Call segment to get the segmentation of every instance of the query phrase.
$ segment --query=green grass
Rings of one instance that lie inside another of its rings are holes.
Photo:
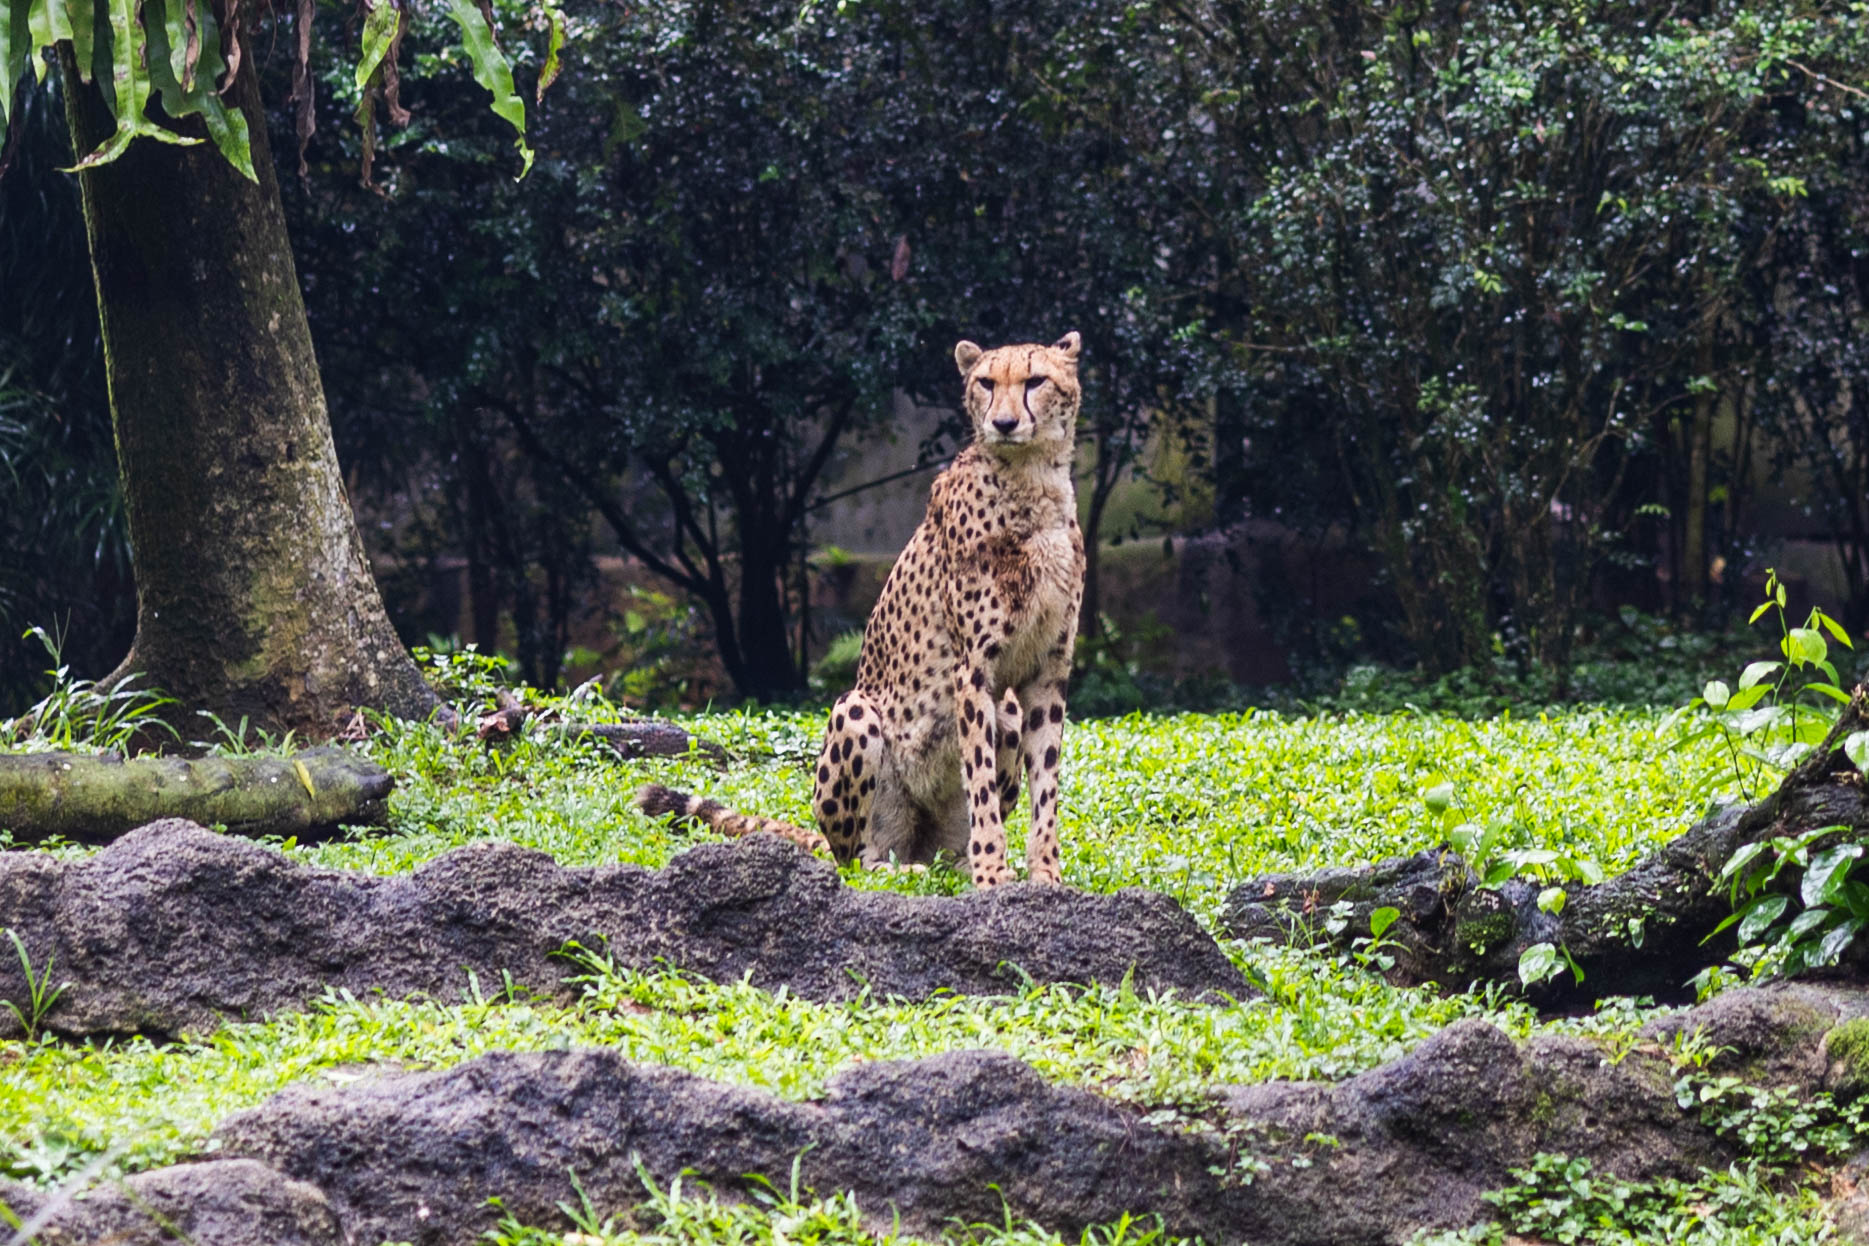
[[[1593,709],[1564,714],[1474,721],[1411,714],[1298,717],[1274,714],[1135,716],[1074,724],[1068,736],[1062,809],[1066,880],[1093,891],[1139,885],[1165,891],[1210,920],[1230,881],[1257,872],[1365,862],[1433,846],[1444,834],[1421,795],[1436,783],[1450,782],[1465,817],[1504,826],[1501,847],[1548,847],[1593,860],[1611,874],[1694,823],[1712,800],[1736,792],[1730,760],[1711,744],[1670,752],[1676,737],[1655,713]],[[636,786],[651,780],[706,793],[738,808],[809,824],[810,773],[823,725],[819,712],[750,712],[694,718],[685,723],[743,759],[723,770],[701,759],[619,765],[595,747],[523,741],[502,751],[450,742],[433,727],[398,727],[378,739],[374,751],[398,776],[390,833],[293,851],[318,864],[388,873],[405,871],[459,844],[496,835],[547,852],[565,864],[662,863],[694,839],[643,818],[629,803]],[[953,871],[895,876],[847,871],[852,885],[919,892],[953,892],[965,884]],[[1024,821],[1012,822],[1015,854]]]
[[[1342,1078],[1398,1056],[1457,1017],[1483,1015],[1517,1036],[1556,1029],[1597,1034],[1614,1047],[1628,1042],[1649,1011],[1625,1004],[1587,1018],[1551,1024],[1498,996],[1452,996],[1390,987],[1341,956],[1224,941],[1229,953],[1270,990],[1267,1000],[1222,1009],[1122,990],[1033,987],[1005,997],[821,1004],[678,974],[590,971],[576,1003],[326,999],[310,1011],[264,1024],[240,1023],[180,1044],[17,1042],[0,1046],[0,1172],[51,1183],[97,1161],[125,1173],[199,1153],[216,1121],[298,1081],[338,1083],[384,1069],[441,1069],[488,1051],[595,1045],[792,1098],[814,1097],[843,1063],[987,1046],[1009,1051],[1057,1082],[1088,1086],[1174,1121],[1191,1122],[1212,1084],[1282,1078]],[[1736,786],[1728,759],[1709,742],[1677,752],[1655,713],[1588,710],[1545,716],[1470,721],[1417,714],[1292,717],[1270,714],[1123,718],[1076,724],[1069,735],[1063,804],[1066,880],[1092,890],[1150,886],[1177,896],[1210,928],[1231,882],[1254,872],[1362,862],[1432,846],[1445,833],[1422,793],[1450,783],[1460,818],[1501,827],[1502,847],[1550,847],[1613,872],[1683,829]],[[426,726],[387,726],[367,747],[398,775],[389,832],[285,849],[301,861],[386,873],[407,871],[462,843],[505,837],[577,866],[622,861],[658,866],[695,840],[637,814],[629,796],[649,779],[702,791],[743,809],[803,821],[822,718],[813,712],[753,712],[695,717],[686,725],[734,752],[724,770],[698,758],[623,765],[594,745],[523,741],[497,750]],[[679,1206],[650,1189],[641,1208],[590,1241],[736,1240],[735,1216],[761,1224],[857,1221],[844,1202],[807,1198],[748,1213],[687,1193]],[[920,875],[844,873],[853,886],[945,894],[964,885],[950,869]],[[1029,1225],[966,1229],[981,1243],[1054,1241]],[[532,1246],[578,1240],[510,1223],[502,1240]],[[1107,1241],[1155,1241],[1151,1226],[1125,1226]],[[816,1241],[870,1240],[826,1227]],[[687,1215],[714,1228],[669,1229]]]

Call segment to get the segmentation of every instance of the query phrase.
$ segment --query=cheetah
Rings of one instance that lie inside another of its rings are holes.
[[[890,572],[865,630],[855,687],[836,701],[815,772],[813,813],[821,833],[734,812],[715,802],[650,784],[636,798],[645,812],[701,822],[729,835],[768,831],[865,866],[926,864],[940,857],[966,861],[975,887],[991,888],[1010,879],[1004,823],[1018,800],[1021,766],[1029,780],[1031,817],[1026,856],[1032,881],[1061,882],[1058,796],[1067,686],[1082,596],[1086,554],[1076,515],[1073,468],[1081,337],[1074,331],[1050,346],[1027,344],[988,350],[964,340],[954,350],[974,439],[934,481],[924,519]]]

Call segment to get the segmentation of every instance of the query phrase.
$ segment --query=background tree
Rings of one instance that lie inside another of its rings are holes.
[[[83,199],[138,595],[137,638],[113,679],[138,673],[189,708],[247,717],[262,726],[325,733],[354,705],[420,714],[436,703],[385,616],[342,488],[267,147],[251,58],[243,56],[241,18],[230,8],[168,0],[101,8],[85,0],[8,0],[0,58],[0,103],[12,124],[18,86],[42,70],[41,49],[58,51]],[[395,47],[403,12],[383,0],[366,5],[365,89],[383,89],[394,109]],[[479,75],[495,88],[495,107],[518,103],[479,10],[456,10]],[[312,5],[297,13],[301,65],[308,42]],[[301,71],[297,97],[309,118],[311,87]]]
[[[314,329],[330,369],[339,437],[446,449],[425,459],[467,499],[456,535],[474,578],[489,528],[515,557],[485,593],[513,614],[525,657],[529,584],[549,577],[545,544],[525,541],[533,499],[575,497],[615,544],[704,606],[728,672],[741,692],[768,697],[802,689],[808,624],[802,564],[822,483],[849,439],[886,435],[895,390],[951,406],[954,340],[1048,340],[1075,326],[1093,343],[1085,424],[1095,447],[1086,493],[1092,526],[1178,385],[1174,284],[1178,206],[1151,146],[1112,136],[1053,83],[1065,10],[981,3],[910,7],[887,2],[814,12],[806,23],[778,3],[710,3],[644,13],[574,12],[566,54],[577,62],[532,130],[539,158],[526,184],[489,188],[473,169],[500,143],[465,90],[426,80],[416,140],[382,145],[374,167],[382,195],[355,185],[349,131],[326,124],[313,146],[312,194],[288,197],[307,269],[345,277],[308,282]],[[1074,52],[1066,72],[1089,77],[1103,66]],[[330,111],[353,107],[335,83]],[[477,516],[484,497],[505,519]],[[381,299],[389,287],[420,297]]]
[[[1277,506],[1313,482],[1285,474],[1294,451],[1335,465],[1348,518],[1382,558],[1410,647],[1431,670],[1447,670],[1486,657],[1496,628],[1529,660],[1563,668],[1595,570],[1630,537],[1637,506],[1657,498],[1650,453],[1670,449],[1693,461],[1677,546],[1692,565],[1684,582],[1704,586],[1708,398],[1743,386],[1752,362],[1726,334],[1729,311],[1794,190],[1779,118],[1864,61],[1855,7],[1713,5],[1697,18],[1597,6],[1332,6],[1316,11],[1227,2],[1173,6],[1181,31],[1168,41],[1211,85],[1199,100],[1230,199],[1220,240],[1246,299],[1223,333],[1236,356],[1247,435],[1277,454],[1240,461],[1246,494]]]

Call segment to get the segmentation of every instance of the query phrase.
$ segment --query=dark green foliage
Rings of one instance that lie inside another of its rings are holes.
[[[593,542],[613,543],[695,598],[709,616],[726,670],[742,692],[770,696],[802,690],[803,564],[809,517],[848,437],[887,434],[896,391],[950,403],[955,340],[1049,340],[1074,327],[1089,341],[1087,423],[1099,445],[1098,500],[1139,452],[1152,408],[1188,398],[1166,288],[1204,260],[1161,159],[1110,134],[1008,47],[1042,58],[1076,18],[1069,11],[994,4],[858,5],[837,13],[772,4],[705,5],[618,17],[609,11],[574,12],[567,73],[533,127],[539,161],[523,185],[488,179],[484,168],[507,139],[488,130],[477,95],[452,80],[425,80],[414,130],[383,142],[374,166],[387,198],[348,188],[350,131],[326,125],[311,151],[339,163],[290,207],[340,441],[353,459],[444,479],[449,509],[429,511],[442,543],[466,549],[477,608],[511,609],[526,671],[551,679],[563,616],[536,603],[538,583],[571,585]],[[1116,72],[1107,52],[1074,72]],[[328,74],[333,111],[347,106],[341,81]]]
[[[1866,120],[1858,98],[1828,78],[1861,76],[1865,25],[1853,6],[1716,4],[1693,20],[1650,7],[1567,4],[1293,8],[1223,0],[1202,13],[1212,32],[1184,61],[1212,85],[1202,105],[1214,130],[1214,206],[1236,302],[1219,338],[1238,371],[1239,431],[1252,439],[1230,486],[1264,511],[1354,524],[1383,560],[1412,652],[1437,673],[1486,659],[1498,629],[1515,657],[1563,667],[1594,571],[1651,543],[1636,510],[1646,502],[1700,508],[1719,484],[1736,506],[1745,465],[1723,483],[1703,473],[1691,498],[1673,474],[1722,401],[1746,414],[1773,334],[1793,324],[1829,369],[1846,365],[1831,347],[1850,304],[1826,307],[1778,284],[1788,273],[1780,231],[1821,194],[1837,227],[1822,237],[1804,228],[1805,262],[1824,272],[1859,249],[1860,142]]]

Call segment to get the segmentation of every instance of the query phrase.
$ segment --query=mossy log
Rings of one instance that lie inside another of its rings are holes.
[[[1733,910],[1719,874],[1736,849],[1757,840],[1835,826],[1859,834],[1869,829],[1869,797],[1862,774],[1840,747],[1849,734],[1869,728],[1869,694],[1860,686],[1822,744],[1787,775],[1775,793],[1755,806],[1726,810],[1703,821],[1616,878],[1594,885],[1570,885],[1560,913],[1542,911],[1537,898],[1547,884],[1522,878],[1483,888],[1466,861],[1449,849],[1440,848],[1363,867],[1256,877],[1237,886],[1228,899],[1224,924],[1239,937],[1327,938],[1345,946],[1370,935],[1372,912],[1390,906],[1401,915],[1384,934],[1395,962],[1389,976],[1402,984],[1436,983],[1450,991],[1489,981],[1519,987],[1519,956],[1532,945],[1547,943],[1564,950],[1583,973],[1581,982],[1566,970],[1527,991],[1542,1006],[1564,1006],[1622,993],[1681,999],[1688,978],[1735,951],[1732,931],[1707,937]],[[1331,909],[1341,901],[1349,901],[1348,922],[1334,936],[1325,930]]]
[[[393,779],[385,769],[347,750],[328,746],[287,757],[136,757],[55,752],[0,755],[0,828],[10,832],[15,843],[32,843],[55,837],[86,843],[106,842],[149,822],[172,817],[225,826],[235,834],[318,836],[333,833],[341,825],[382,825]]]

